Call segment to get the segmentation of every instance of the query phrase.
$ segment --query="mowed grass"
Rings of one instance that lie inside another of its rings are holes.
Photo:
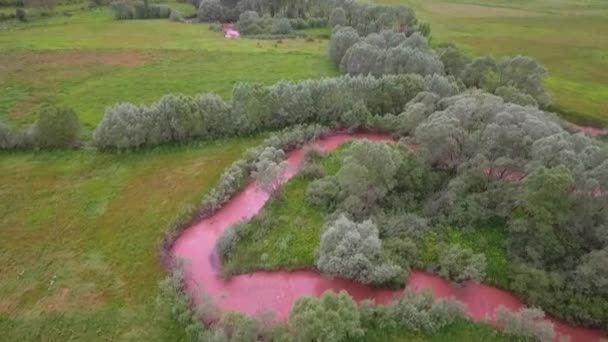
[[[79,151],[0,154],[0,199],[0,330],[5,341],[130,340],[180,340],[183,328],[169,318],[169,308],[156,306],[155,301],[158,291],[158,281],[166,275],[159,261],[157,243],[177,214],[200,201],[205,193],[214,185],[222,171],[242,154],[247,147],[258,144],[262,137],[253,137],[220,141],[211,144],[160,148],[134,153],[115,154]]]
[[[0,31],[0,119],[16,125],[24,125],[35,121],[35,111],[45,104],[64,104],[75,108],[88,132],[92,130],[102,117],[106,107],[121,101],[140,103],[150,103],[169,93],[197,94],[204,92],[215,92],[229,100],[234,83],[241,81],[254,81],[268,84],[285,79],[303,79],[337,75],[338,71],[333,67],[326,56],[327,41],[318,39],[311,42],[303,39],[276,41],[261,41],[246,39],[226,40],[221,32],[211,32],[206,24],[185,24],[162,20],[141,20],[115,21],[106,7],[77,13],[70,17],[57,16],[24,24],[16,23],[8,29]]]
[[[408,5],[415,9],[420,18],[431,23],[433,43],[446,42],[453,42],[472,55],[490,55],[499,56],[523,54],[535,57],[549,69],[549,75],[546,84],[554,96],[555,110],[561,112],[565,118],[576,122],[596,124],[604,126],[608,125],[608,33],[608,2],[600,0],[434,0],[375,0],[378,2]]]

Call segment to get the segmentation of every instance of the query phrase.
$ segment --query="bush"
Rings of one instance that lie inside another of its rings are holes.
[[[327,177],[311,182],[307,189],[306,196],[307,201],[311,204],[331,211],[335,208],[336,203],[340,189],[339,185],[335,177]]]
[[[78,117],[72,109],[65,107],[47,107],[38,112],[38,119],[32,128],[31,133],[34,145],[41,148],[53,148],[62,147],[71,148],[75,147],[79,144],[80,128]]]
[[[321,236],[321,241],[317,251],[315,264],[320,271],[328,275],[352,279],[365,284],[384,285],[399,282],[399,277],[403,275],[403,270],[399,267],[384,261],[382,254],[382,246],[376,226],[370,221],[359,223],[351,221],[343,215],[329,225]]]
[[[223,21],[225,16],[225,9],[219,0],[202,0],[198,8],[198,17],[200,21],[208,22],[211,21]]]
[[[307,179],[312,180],[318,179],[322,178],[326,176],[326,172],[324,167],[321,164],[317,163],[304,163],[302,166],[301,164],[298,174]]]
[[[119,1],[113,1],[110,5],[113,13],[114,19],[119,20],[124,20],[133,19],[134,17],[133,8],[132,6],[129,2],[121,0]]]
[[[172,12],[172,10],[169,6],[165,5],[154,4],[150,4],[147,9],[147,10],[145,18],[160,18],[164,19],[165,18],[169,18]]]
[[[524,106],[529,106],[538,107],[538,103],[531,95],[520,92],[518,89],[512,86],[499,86],[495,92],[497,96],[499,96],[505,100],[505,102],[509,102]]]
[[[472,250],[464,248],[456,244],[441,248],[440,247],[440,252],[437,271],[440,275],[450,280],[460,283],[469,280],[482,281],[485,276],[486,260],[484,254],[474,254]]]
[[[545,316],[543,311],[535,308],[523,308],[518,312],[513,312],[501,305],[497,310],[495,315],[496,323],[506,334],[527,338],[533,338],[541,342],[550,342],[554,340],[555,334],[552,323],[544,319]]]
[[[359,42],[360,38],[355,29],[351,27],[341,27],[332,33],[332,36],[329,45],[329,53],[330,59],[336,66],[340,65],[343,58],[349,48]]]
[[[208,25],[208,29],[211,31],[216,32],[221,32],[223,31],[223,27],[222,24],[218,23],[211,23]]]
[[[19,21],[24,22],[26,22],[27,21],[26,12],[23,8],[20,7],[16,9],[16,17]]]
[[[337,294],[330,291],[325,291],[320,299],[312,297],[299,297],[293,306],[290,316],[289,321],[290,326],[294,329],[294,335],[298,341],[342,341],[362,337],[365,331],[361,328],[359,311],[357,305],[352,298],[344,290]]]
[[[436,299],[431,291],[425,291],[419,294],[406,289],[403,296],[388,305],[388,314],[396,323],[398,327],[405,330],[419,332],[434,333],[451,324],[458,320],[466,319],[467,317],[464,309],[464,305],[452,299]]]
[[[291,33],[293,30],[289,20],[285,18],[281,18],[279,19],[275,19],[271,27],[271,33],[274,35],[285,35]]]
[[[25,135],[21,132],[15,129],[13,129],[7,125],[0,123],[0,149],[4,150],[8,150],[28,147],[28,143],[27,143]]]
[[[174,9],[171,9],[169,18],[170,18],[171,21],[180,22],[185,22],[185,19],[181,13],[181,12],[178,11]]]
[[[331,13],[330,17],[329,18],[329,24],[330,28],[334,28],[336,26],[345,26],[347,21],[346,14],[345,10],[341,7],[336,7]]]
[[[239,18],[236,24],[236,27],[241,34],[246,35],[253,35],[262,33],[262,28],[261,19],[257,12],[253,11],[247,11],[240,14]]]

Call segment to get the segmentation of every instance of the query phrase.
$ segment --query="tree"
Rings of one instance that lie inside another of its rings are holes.
[[[441,60],[445,67],[446,73],[453,76],[457,78],[462,78],[465,69],[468,64],[471,63],[471,59],[463,52],[454,45],[453,44],[449,45],[446,44],[438,46],[437,50],[439,54]]]
[[[357,305],[352,298],[344,290],[337,294],[327,290],[319,299],[307,296],[298,298],[293,307],[290,315],[289,322],[290,326],[295,330],[295,334],[298,341],[316,341],[337,342],[363,337],[364,331],[361,326],[359,311]]]
[[[475,59],[467,65],[462,74],[463,82],[469,87],[476,87],[487,91],[493,93],[498,86],[499,81],[498,72],[498,62],[492,57],[486,56],[484,57],[479,57]]]
[[[542,310],[534,308],[523,308],[518,312],[513,312],[501,305],[496,311],[496,323],[506,334],[529,338],[533,338],[541,342],[550,342],[554,340],[555,334],[552,323],[544,319],[545,315]]]
[[[198,10],[198,16],[199,20],[207,22],[216,21],[223,21],[225,16],[225,9],[222,5],[219,0],[201,0]]]
[[[513,86],[523,93],[531,95],[541,107],[548,107],[551,103],[551,97],[544,87],[544,81],[547,75],[547,69],[532,58],[527,56],[505,57],[498,63],[498,69],[500,76],[500,84],[506,86]]]
[[[348,49],[360,40],[360,38],[356,30],[351,27],[341,27],[332,33],[331,39],[329,45],[329,55],[331,60],[337,67],[341,62]]]
[[[255,168],[252,175],[257,182],[258,187],[267,193],[271,196],[278,196],[281,185],[284,181],[285,171],[287,170],[288,164],[285,160],[285,154],[282,150],[271,147],[267,147],[260,155],[257,162],[255,164]]]
[[[392,146],[388,143],[380,143],[361,140],[354,142],[347,152],[337,176],[343,196],[347,200],[342,205],[349,213],[358,217],[364,217],[375,209],[379,204],[397,184],[396,176],[402,163],[403,153],[396,146]],[[355,198],[363,206],[358,210],[348,210],[347,206],[349,198],[352,202]]]
[[[65,107],[47,107],[38,112],[38,119],[33,127],[31,132],[35,146],[44,148],[67,147],[74,147],[78,145],[80,133],[80,126],[77,114],[72,109]]]
[[[382,245],[378,233],[377,227],[369,220],[361,223],[356,223],[341,215],[338,219],[329,224],[322,236],[318,250],[315,264],[320,271],[328,275],[352,279],[362,283],[380,285],[394,282],[403,272],[401,268],[385,261],[382,254]]]
[[[345,10],[341,7],[336,7],[331,13],[330,17],[329,18],[329,27],[332,28],[339,25],[340,26],[345,26],[347,21],[346,14]]]
[[[455,282],[460,283],[469,280],[482,281],[485,276],[486,260],[484,254],[474,254],[472,250],[456,244],[448,246],[444,246],[440,249],[440,253],[437,268],[437,272],[444,277]]]

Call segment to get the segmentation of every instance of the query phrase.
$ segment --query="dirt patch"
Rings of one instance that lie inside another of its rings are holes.
[[[542,15],[541,13],[509,8],[485,6],[466,4],[459,4],[443,2],[428,4],[427,7],[431,12],[441,15],[453,17],[477,18],[492,17],[530,17]]]
[[[131,65],[131,66],[144,64],[147,60],[148,56],[139,53],[131,52],[107,52],[85,51],[51,51],[32,54],[29,58],[33,61],[37,62],[52,63],[69,61],[70,62],[91,62],[109,65]]]

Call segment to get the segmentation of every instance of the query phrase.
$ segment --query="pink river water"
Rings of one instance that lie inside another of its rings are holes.
[[[221,277],[220,263],[214,251],[215,244],[222,232],[236,222],[251,218],[262,209],[269,197],[266,193],[256,188],[256,183],[252,182],[214,215],[186,229],[177,240],[172,249],[172,256],[185,261],[186,290],[195,298],[200,298],[200,289],[210,296],[214,303],[224,310],[231,310],[251,314],[273,311],[277,319],[286,319],[296,299],[302,296],[309,295],[319,296],[327,290],[338,291],[345,290],[357,300],[373,299],[378,303],[387,304],[402,293],[402,289],[382,289],[365,286],[348,280],[327,278],[313,270],[289,271],[258,271],[225,279]],[[457,287],[440,277],[422,271],[412,271],[408,279],[407,287],[416,290],[428,288],[438,297],[452,297],[465,304],[468,313],[474,320],[482,320],[492,318],[496,309],[501,305],[513,310],[522,307],[522,302],[509,292],[487,285],[471,282]],[[574,326],[552,319],[557,334],[570,336],[572,341],[596,341],[606,336],[604,332],[594,329]],[[367,139],[375,141],[389,141],[390,136],[366,133],[354,134],[338,133],[315,142],[325,151],[332,150],[349,139]],[[303,151],[299,149],[288,153],[289,166],[285,175],[285,181],[296,174],[298,166],[303,156]]]

